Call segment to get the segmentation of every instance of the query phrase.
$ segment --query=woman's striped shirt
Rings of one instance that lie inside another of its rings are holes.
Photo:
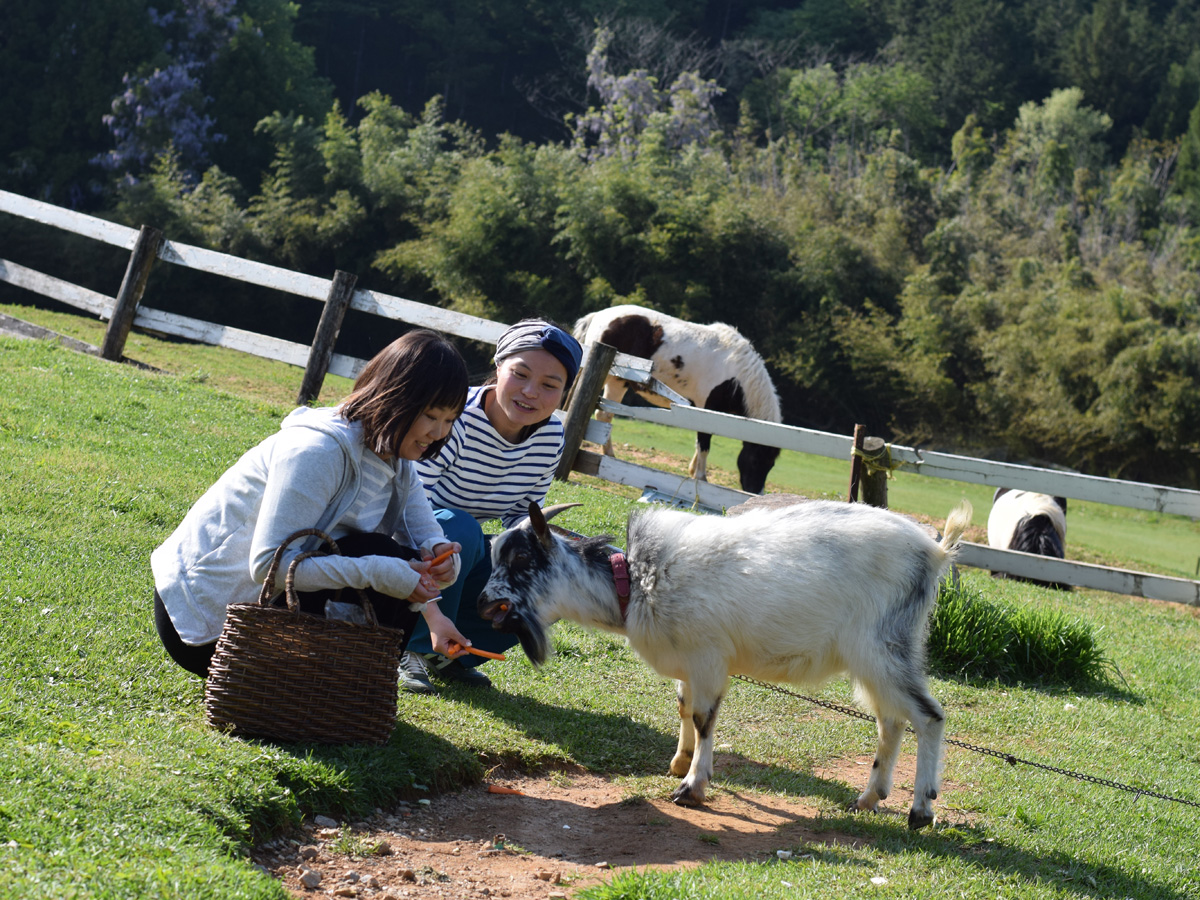
[[[450,437],[437,458],[417,462],[418,470],[434,508],[455,508],[465,511],[481,522],[499,518],[505,527],[511,527],[527,516],[529,502],[543,503],[563,452],[564,433],[561,421],[554,416],[519,444],[510,443],[495,430],[484,411],[484,396],[494,385],[471,388],[463,414],[454,423]]]

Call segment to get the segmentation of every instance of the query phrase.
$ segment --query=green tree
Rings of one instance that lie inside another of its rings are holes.
[[[144,13],[142,0],[115,0],[99,4],[85,0],[64,0],[54,3],[6,4],[0,36],[0,187],[71,207],[98,205],[103,175],[89,161],[110,146],[110,137],[101,118],[111,111],[111,102],[131,59],[150,59],[159,47],[159,36]]]
[[[1064,74],[1069,83],[1081,88],[1089,103],[1107,114],[1113,123],[1112,138],[1114,147],[1121,151],[1131,138],[1133,129],[1143,122],[1150,98],[1154,97],[1167,67],[1161,28],[1155,25],[1144,7],[1130,5],[1124,0],[1098,0],[1090,13],[1084,16],[1076,28],[1066,52]]]

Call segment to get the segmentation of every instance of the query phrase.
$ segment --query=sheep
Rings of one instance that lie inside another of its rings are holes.
[[[1054,497],[1046,494],[1000,487],[995,492],[987,523],[988,543],[994,548],[1015,550],[1061,559],[1065,557],[1065,542],[1067,501],[1065,497]],[[1030,579],[1021,579],[1041,586],[1069,590],[1069,585]],[[997,578],[1004,573],[992,572]]]
[[[773,422],[783,421],[778,394],[761,357],[746,338],[733,327],[720,322],[704,325],[682,320],[654,310],[626,304],[589,314],[576,321],[573,335],[584,345],[597,342],[615,347],[618,351],[652,360],[652,375],[700,408]],[[769,472],[779,455],[779,448],[744,441],[737,462],[742,490],[751,493],[762,493]],[[661,406],[670,405],[660,396],[617,378],[606,380],[604,397],[619,403],[628,387],[650,402]],[[698,432],[694,454],[689,464],[689,474],[697,480],[706,480],[706,466],[712,435]],[[611,436],[602,447],[606,455],[613,456]],[[596,419],[610,423],[612,414],[600,412]]]
[[[699,515],[656,507],[632,514],[628,523],[628,552],[621,555],[602,536],[569,541],[552,532],[546,522],[566,505],[541,510],[531,503],[529,517],[492,540],[493,572],[478,600],[478,612],[498,630],[517,634],[530,661],[541,666],[549,652],[548,627],[561,618],[626,636],[633,650],[657,673],[676,680],[681,732],[669,772],[684,778],[671,797],[680,806],[702,805],[712,775],[715,722],[731,674],[768,681],[817,685],[841,671],[852,676],[860,700],[876,714],[879,742],[869,783],[851,807],[871,811],[889,794],[906,720],[917,733],[917,771],[908,827],[916,829],[932,823],[939,786],[944,710],[928,690],[925,668],[925,639],[939,579],[950,564],[972,511],[966,500],[950,514],[941,543],[910,519],[877,507],[829,501],[813,501],[798,505],[753,510],[736,518]]]

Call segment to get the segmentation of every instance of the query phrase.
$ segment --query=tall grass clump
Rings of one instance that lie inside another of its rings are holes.
[[[1116,671],[1115,665],[1101,649],[1092,626],[1059,611],[1042,607],[1021,606],[984,598],[982,594],[963,586],[943,583],[930,624],[928,650],[931,670],[942,676],[976,680],[997,679],[1010,682],[1073,684],[1107,681]]]

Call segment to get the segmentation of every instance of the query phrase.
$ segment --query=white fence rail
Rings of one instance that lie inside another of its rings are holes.
[[[1200,492],[990,461],[892,445],[889,458],[921,475],[1034,491],[1107,504],[1200,518]],[[1200,606],[1200,582],[1097,566],[966,544],[959,557],[963,564],[1050,581]],[[601,409],[624,417],[849,461],[853,442],[848,436],[738,417],[685,406],[678,395],[661,390],[675,404],[671,408],[633,407],[601,400]],[[333,281],[163,239],[156,253],[160,260],[198,270],[326,303]],[[132,323],[136,326],[305,367],[315,348],[138,305]],[[720,510],[745,501],[749,494],[580,450],[574,470]],[[494,345],[504,328],[503,324],[360,288],[350,296],[348,308]],[[0,190],[0,211],[107,243],[131,252],[139,241],[140,231]],[[0,258],[0,279],[107,319],[113,318],[117,300]],[[650,362],[618,353],[611,371],[623,378],[659,386],[650,376]],[[325,370],[352,379],[366,361],[334,353]],[[608,432],[597,423],[590,423],[585,438],[602,444]]]

